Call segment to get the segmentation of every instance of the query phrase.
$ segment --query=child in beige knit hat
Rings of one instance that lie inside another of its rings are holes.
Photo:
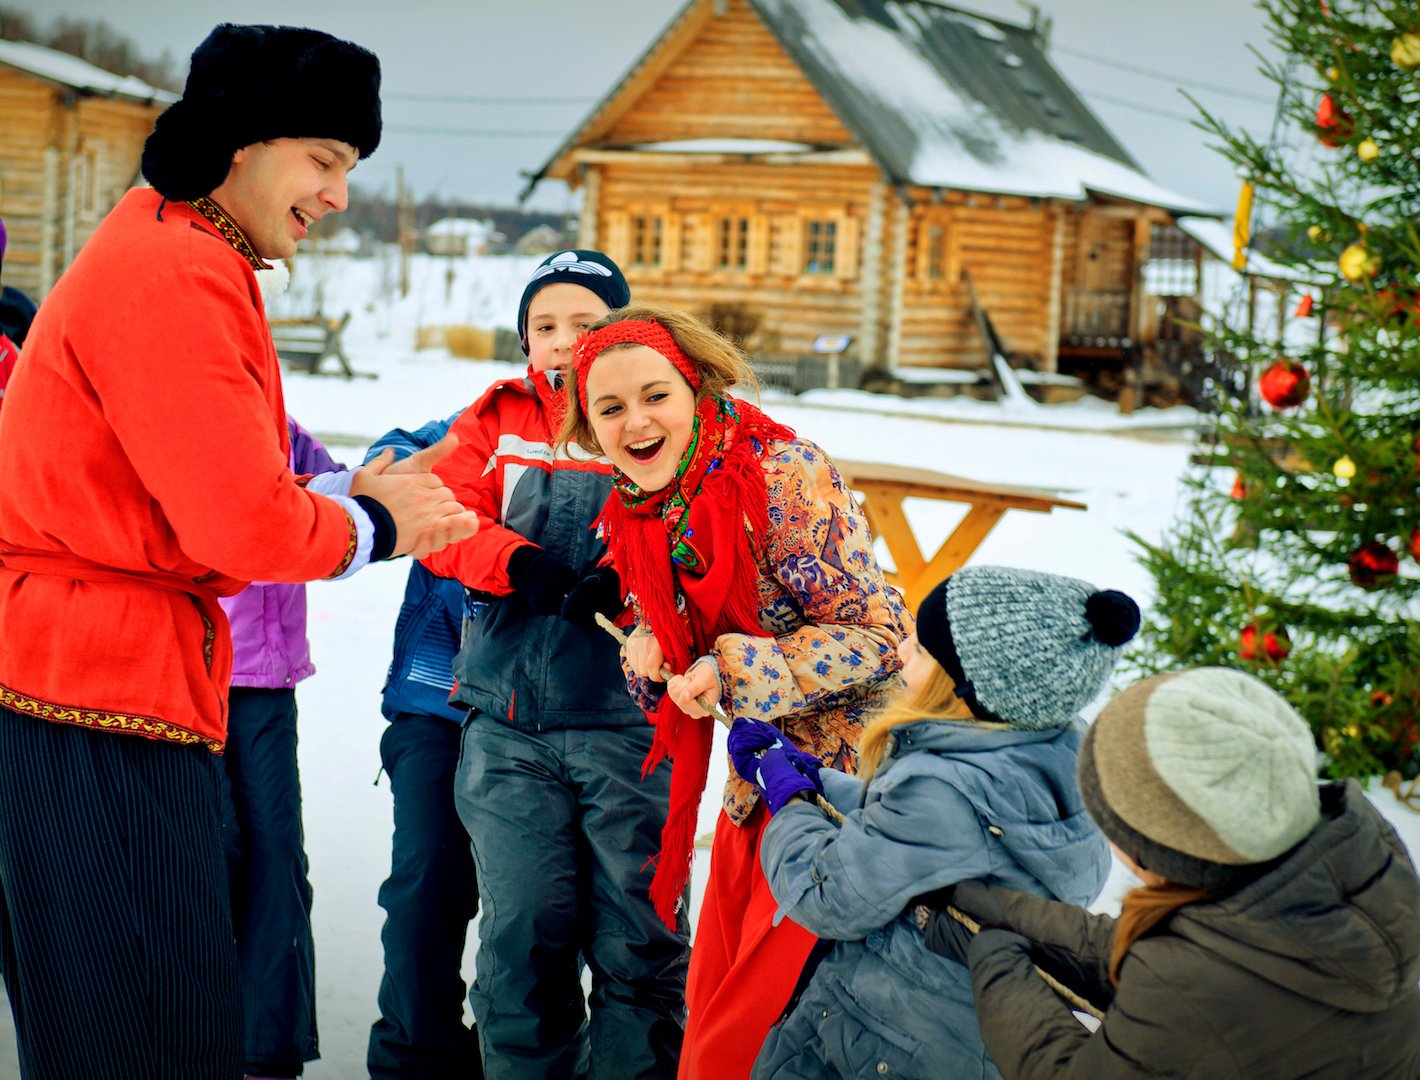
[[[966,946],[983,1040],[1004,1076],[1106,1079],[1113,1077],[1420,1077],[1420,882],[1403,844],[1353,781],[1317,785],[1311,728],[1284,699],[1256,679],[1231,669],[1205,668],[1148,678],[1117,696],[1102,712],[1081,746],[1078,780],[1087,809],[1143,884],[1126,897],[1118,919],[1001,888],[966,882],[956,888],[952,904],[988,927]],[[1032,967],[1036,965],[1101,1010],[1101,1030],[1092,1036]],[[933,913],[927,935],[943,951],[962,948],[951,914]]]

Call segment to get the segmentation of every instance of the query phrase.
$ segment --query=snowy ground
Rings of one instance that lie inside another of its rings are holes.
[[[795,399],[765,394],[767,410],[837,456],[923,466],[980,480],[1047,489],[1087,503],[1087,512],[1009,513],[980,547],[973,561],[1017,565],[1080,576],[1101,586],[1124,589],[1147,605],[1154,592],[1121,530],[1158,537],[1182,504],[1178,480],[1187,468],[1189,413],[1143,411],[1124,421],[1098,401],[1051,407],[917,399],[909,402],[837,390]],[[364,1050],[381,971],[377,888],[388,868],[391,805],[387,783],[377,783],[378,743],[384,724],[377,706],[407,568],[399,563],[373,566],[345,584],[318,583],[310,588],[310,635],[319,672],[300,689],[306,830],[315,898],[322,1060],[306,1069],[312,1080],[352,1080],[364,1076]],[[336,456],[357,463],[369,443],[392,426],[413,427],[469,403],[489,382],[519,370],[505,365],[452,359],[441,351],[413,351],[417,326],[469,322],[487,326],[510,317],[533,261],[524,258],[449,260],[416,259],[409,298],[384,302],[392,267],[376,259],[297,270],[288,311],[319,281],[326,312],[354,311],[346,348],[356,369],[378,374],[377,380],[287,376],[287,406],[309,428],[328,439]],[[949,503],[908,503],[908,513],[924,549],[935,549],[965,510]],[[1412,851],[1420,851],[1420,816],[1402,809],[1386,791],[1376,792],[1376,803],[1398,826]],[[18,1076],[8,1009],[0,1010],[0,1080]],[[719,754],[701,814],[701,832],[711,830],[725,768]],[[1109,909],[1128,884],[1125,874],[1113,876],[1098,906]],[[702,852],[691,885],[698,901],[708,860]]]

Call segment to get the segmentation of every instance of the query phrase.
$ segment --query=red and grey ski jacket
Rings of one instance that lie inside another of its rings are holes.
[[[537,615],[511,587],[506,570],[513,550],[531,542],[581,572],[592,570],[606,553],[593,528],[611,490],[611,464],[573,445],[554,452],[554,392],[544,375],[530,372],[525,377],[499,381],[462,414],[450,430],[459,437],[459,447],[434,470],[465,506],[480,515],[479,533],[423,561],[436,575],[455,578],[490,602],[465,628],[462,646],[453,666],[457,686],[452,700],[527,731],[641,725],[648,721],[629,696],[619,662],[619,645],[601,629],[584,629],[555,616]]]

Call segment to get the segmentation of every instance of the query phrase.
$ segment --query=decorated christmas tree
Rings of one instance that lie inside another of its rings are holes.
[[[1159,591],[1138,662],[1150,671],[1213,663],[1252,671],[1284,694],[1315,727],[1324,776],[1383,776],[1397,792],[1415,798],[1420,764],[1420,304],[1420,5],[1412,0],[1262,0],[1282,59],[1266,69],[1280,90],[1277,123],[1265,142],[1205,113],[1204,121],[1245,182],[1239,225],[1239,265],[1250,257],[1246,247],[1248,205],[1275,241],[1268,253],[1294,282],[1282,326],[1216,328],[1212,345],[1236,364],[1242,393],[1218,393],[1207,439],[1212,462],[1193,480],[1188,511],[1160,545],[1140,544]]]

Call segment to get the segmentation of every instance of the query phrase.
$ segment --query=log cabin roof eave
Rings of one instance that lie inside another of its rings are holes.
[[[158,107],[165,104],[154,99],[143,99],[118,91],[75,85],[0,59],[0,68],[41,84],[62,96],[71,96],[75,99],[83,99],[87,98],[113,101],[125,104]]]
[[[149,93],[140,93],[120,86],[104,87],[77,81],[24,62],[24,59],[0,53],[0,68],[63,93],[71,94],[76,97],[109,100],[142,107],[162,109],[178,100],[179,94],[149,85],[131,77],[120,77],[99,69],[93,69],[114,79],[124,78],[129,83],[143,86]],[[16,42],[17,46],[32,46],[31,42]],[[66,60],[78,60],[66,54],[58,54]],[[57,52],[38,46],[33,46],[45,52]],[[85,67],[93,68],[85,63]]]
[[[709,4],[712,0],[688,0],[661,31],[651,41],[621,77],[595,105],[537,171],[524,174],[528,180],[517,197],[520,204],[526,201],[538,183],[545,179],[562,179],[575,189],[575,166],[569,159],[570,152],[578,148],[578,143],[604,116],[635,78],[655,57],[658,52],[669,47],[669,40],[699,6]]]

